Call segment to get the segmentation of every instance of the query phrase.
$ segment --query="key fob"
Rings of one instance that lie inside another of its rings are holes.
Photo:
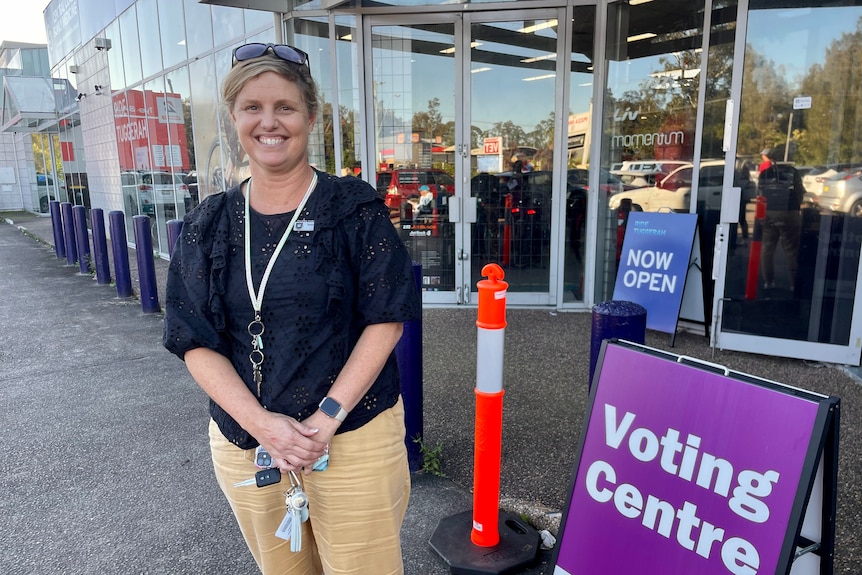
[[[266,469],[256,472],[255,477],[257,488],[264,487],[278,483],[281,481],[281,474],[278,468],[269,468],[271,469]]]
[[[266,469],[272,467],[272,456],[261,446],[257,446],[255,453],[255,466],[261,469]]]

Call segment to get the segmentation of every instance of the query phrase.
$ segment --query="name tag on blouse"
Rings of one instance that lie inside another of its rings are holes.
[[[314,230],[314,226],[315,224],[313,220],[297,220],[294,226],[294,231],[300,231],[309,232]]]

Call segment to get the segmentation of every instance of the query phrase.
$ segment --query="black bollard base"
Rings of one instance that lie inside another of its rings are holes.
[[[517,516],[501,511],[499,515],[500,542],[492,547],[481,547],[472,543],[471,537],[473,514],[471,510],[440,519],[429,543],[431,547],[449,567],[449,572],[454,575],[514,574],[535,561],[539,552],[540,538],[539,533]]]

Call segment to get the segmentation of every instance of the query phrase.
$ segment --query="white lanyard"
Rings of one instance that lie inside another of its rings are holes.
[[[245,266],[247,285],[251,302],[257,316],[259,316],[267,283],[275,262],[283,248],[305,205],[317,182],[317,175],[315,171],[309,186],[281,238],[267,265],[260,285],[259,292],[255,293],[252,277],[250,226],[250,198],[252,181],[250,178],[247,188],[245,207]]]
[[[265,330],[260,314],[266,287],[270,275],[276,261],[285,244],[317,182],[317,174],[315,171],[311,182],[280,240],[265,269],[258,293],[255,292],[252,277],[250,225],[250,200],[252,180],[250,177],[246,190],[244,232],[245,271],[248,291],[255,314],[254,318],[248,325],[248,332],[252,339],[252,351],[249,357],[253,370],[253,377],[256,384],[258,397],[260,398],[262,378],[261,366],[264,360],[262,335]]]

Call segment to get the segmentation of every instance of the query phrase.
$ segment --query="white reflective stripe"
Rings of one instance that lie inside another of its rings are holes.
[[[502,391],[503,377],[503,361],[505,329],[491,329],[477,328],[477,374],[476,389],[486,393],[496,393]]]

